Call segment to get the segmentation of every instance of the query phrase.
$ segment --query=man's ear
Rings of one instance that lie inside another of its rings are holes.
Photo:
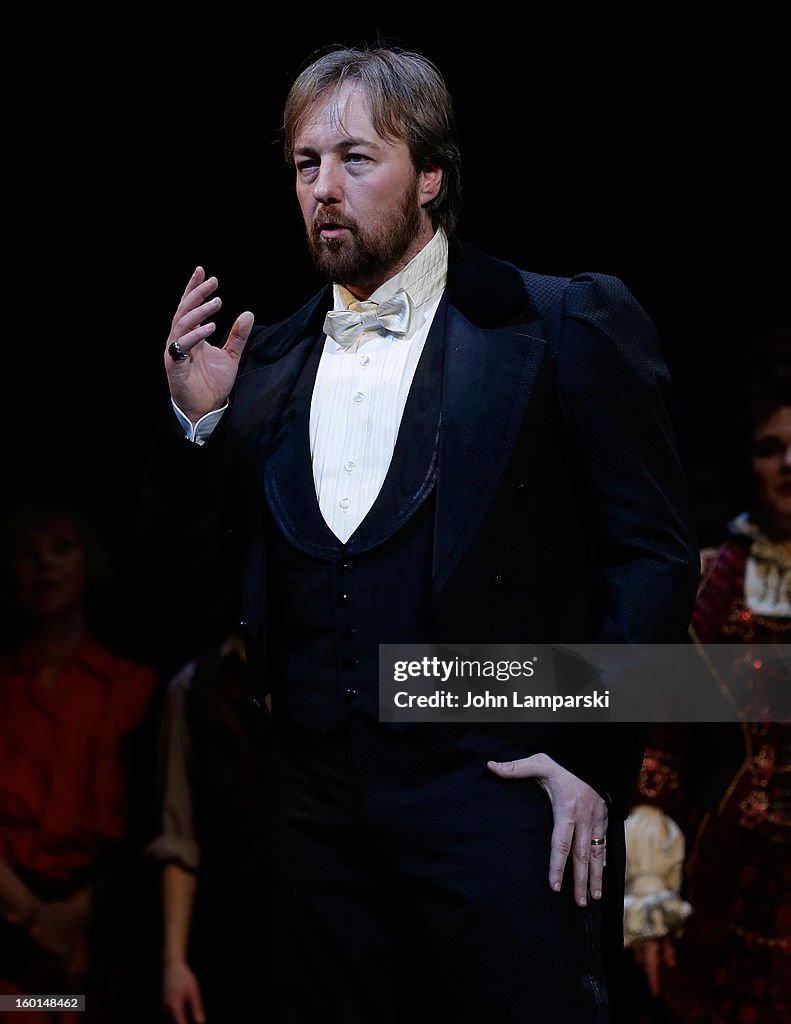
[[[421,206],[425,206],[437,196],[441,188],[443,172],[441,166],[429,164],[423,167],[420,173],[420,187],[419,191]]]

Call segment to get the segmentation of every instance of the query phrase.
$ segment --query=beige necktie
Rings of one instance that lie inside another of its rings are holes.
[[[351,347],[366,330],[377,330],[399,336],[403,336],[408,332],[412,310],[412,304],[408,293],[403,289],[399,289],[388,299],[380,303],[369,300],[351,302],[347,310],[330,310],[325,319],[323,331],[344,348]]]

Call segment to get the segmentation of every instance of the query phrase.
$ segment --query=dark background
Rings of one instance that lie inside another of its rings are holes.
[[[455,97],[464,168],[462,238],[533,271],[565,275],[591,269],[620,276],[656,322],[675,383],[680,442],[697,506],[702,543],[713,543],[742,499],[722,476],[722,438],[734,403],[733,371],[747,342],[773,324],[787,320],[789,209],[781,140],[787,129],[786,83],[781,82],[780,27],[767,21],[689,22],[645,10],[640,24],[564,11],[553,21],[526,8],[518,23],[478,9],[447,31],[424,25],[426,13],[412,7],[398,18],[362,21],[339,9],[325,11],[319,28],[308,12],[280,14],[276,25],[184,12],[168,31],[142,14],[81,23],[74,13],[10,40],[29,69],[7,104],[6,208],[8,329],[3,351],[6,503],[53,492],[78,501],[99,525],[119,564],[118,638],[127,649],[146,652],[146,610],[135,588],[134,524],[138,491],[156,417],[166,395],[161,353],[176,304],[195,264],[218,276],[224,304],[218,334],[248,307],[262,323],[279,320],[312,294],[318,284],[308,261],[290,174],[283,165],[278,131],[286,89],[308,56],[322,46],[381,38],[422,50],[440,66]]]

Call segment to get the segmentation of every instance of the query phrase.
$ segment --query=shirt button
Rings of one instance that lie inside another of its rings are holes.
[[[344,690],[344,696],[347,701],[352,701],[359,695],[359,691],[353,688],[348,688]]]
[[[351,599],[349,593],[342,593],[338,598],[337,604],[341,606],[345,606],[349,604]]]
[[[346,473],[351,473],[354,469],[356,464],[351,459],[345,463],[343,467]]]
[[[351,505],[351,498],[345,497],[339,501],[339,506],[343,512],[347,512]]]
[[[370,362],[370,357],[367,355],[362,355],[359,360],[360,365],[364,366],[368,366]]]
[[[364,401],[365,397],[364,393],[358,392],[353,395],[353,400],[356,404],[360,404]]]
[[[352,563],[345,561],[338,564],[337,569],[338,573],[343,576],[348,574],[352,568]]]
[[[341,636],[345,639],[350,640],[354,638],[358,631],[359,631],[357,627],[345,627],[341,632]]]
[[[344,668],[351,670],[355,670],[360,664],[360,659],[353,657],[349,657],[344,660],[343,664]]]
[[[493,588],[497,590],[502,590],[506,588],[510,581],[509,576],[502,574],[497,574],[492,581]]]

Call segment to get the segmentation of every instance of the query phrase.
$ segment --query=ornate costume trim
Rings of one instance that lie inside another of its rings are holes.
[[[745,569],[744,588],[746,605],[754,613],[771,617],[791,617],[791,554],[782,546],[771,540],[745,512],[733,520],[728,526],[734,535],[747,537],[750,541],[750,549]]]

